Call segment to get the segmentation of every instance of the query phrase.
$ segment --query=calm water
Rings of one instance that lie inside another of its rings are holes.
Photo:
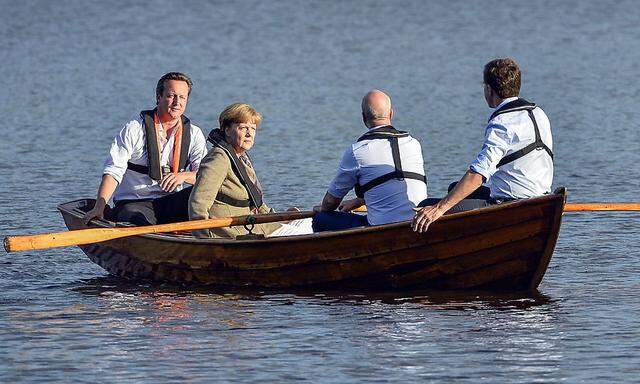
[[[362,94],[374,87],[389,91],[396,106],[396,127],[408,130],[422,140],[431,196],[442,195],[448,183],[458,178],[479,148],[488,111],[482,98],[481,75],[483,63],[497,56],[512,56],[523,66],[523,96],[544,106],[553,125],[556,158],[555,186],[568,186],[571,201],[638,201],[640,150],[640,80],[640,10],[633,1],[554,1],[508,6],[498,1],[397,1],[319,2],[301,1],[175,2],[21,1],[0,0],[0,40],[3,76],[0,88],[0,108],[4,121],[0,143],[0,235],[64,230],[56,204],[94,195],[110,140],[123,123],[153,104],[156,78],[170,70],[186,71],[195,83],[187,114],[206,131],[215,126],[217,115],[229,102],[249,101],[266,116],[253,155],[269,202],[280,210],[294,204],[307,209],[320,200],[346,145],[363,131],[358,109]],[[637,382],[640,377],[640,214],[596,213],[566,215],[555,255],[537,295],[525,297],[407,292],[373,296],[341,292],[220,292],[132,284],[110,277],[75,248],[0,255],[0,382],[100,382],[230,381],[399,382],[403,381],[492,382]]]

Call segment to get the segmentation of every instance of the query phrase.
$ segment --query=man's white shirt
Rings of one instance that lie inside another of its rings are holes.
[[[485,140],[481,151],[469,167],[471,171],[478,173],[485,177],[487,186],[491,189],[491,198],[528,198],[542,195],[550,192],[553,176],[553,160],[545,150],[535,150],[520,158],[497,169],[498,164],[502,158],[535,142],[535,132],[533,123],[526,110],[499,114],[490,120],[485,131]],[[549,119],[541,108],[536,107],[533,111],[539,130],[542,141],[553,151],[553,145]],[[506,104],[518,98],[506,98],[495,109],[496,111]]]
[[[138,118],[127,123],[115,138],[112,143],[108,157],[105,161],[103,174],[109,174],[118,182],[118,186],[113,196],[113,201],[126,200],[151,199],[164,196],[169,194],[161,189],[157,181],[150,178],[147,174],[143,174],[127,169],[127,162],[144,166],[148,166],[146,143],[146,135],[142,119]],[[196,171],[202,159],[207,153],[206,140],[200,128],[191,123],[188,168],[192,171]],[[160,166],[167,166],[172,163],[175,134],[175,130],[168,139],[161,151]],[[185,187],[181,185],[175,191],[179,191]]]
[[[328,191],[331,195],[337,198],[342,198],[357,184],[363,185],[376,178],[395,170],[390,142],[386,139],[362,140],[353,144],[346,150],[339,165],[337,174],[329,186]],[[414,216],[413,208],[423,200],[427,198],[427,187],[424,182],[413,179],[392,179],[367,191],[364,197],[367,207],[367,219],[370,225],[378,225],[408,220]],[[402,170],[426,175],[420,142],[410,136],[398,138]],[[372,130],[380,127],[373,127]]]

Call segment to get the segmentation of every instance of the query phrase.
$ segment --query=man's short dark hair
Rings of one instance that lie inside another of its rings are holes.
[[[159,80],[156,87],[156,97],[161,96],[164,92],[165,85],[165,81],[169,80],[173,80],[182,81],[186,82],[188,86],[188,96],[190,94],[193,84],[190,78],[186,74],[179,72],[169,72],[162,76]]]
[[[489,62],[485,65],[483,75],[484,83],[490,86],[497,94],[500,98],[504,99],[510,97],[516,97],[519,95],[521,84],[521,72],[516,62],[510,58],[499,58]]]

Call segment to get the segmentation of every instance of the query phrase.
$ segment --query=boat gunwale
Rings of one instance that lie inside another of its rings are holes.
[[[185,243],[196,245],[218,245],[222,246],[235,245],[249,245],[269,243],[283,243],[340,237],[365,233],[375,233],[410,226],[411,220],[375,226],[353,228],[337,231],[331,231],[301,235],[270,237],[263,239],[242,240],[215,238],[199,238],[188,235],[165,233],[155,233],[132,236],[166,242]],[[528,199],[522,199],[472,210],[442,216],[434,225],[440,225],[445,222],[475,215],[483,215],[506,209],[513,209],[525,205],[529,205],[537,203],[544,203],[548,200],[553,200],[561,196],[566,199],[565,189],[557,189],[561,192]],[[62,203],[57,206],[58,211],[78,218],[82,217],[77,204],[93,200],[85,198]],[[115,222],[104,219],[93,223],[98,224],[87,228],[116,228]]]

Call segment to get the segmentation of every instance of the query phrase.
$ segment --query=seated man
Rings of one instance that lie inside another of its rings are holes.
[[[321,204],[313,209],[318,212],[313,221],[314,232],[333,230],[337,230],[366,225],[379,225],[412,219],[415,205],[427,197],[427,189],[423,158],[420,143],[406,132],[396,130],[391,124],[393,113],[390,96],[378,90],[373,90],[366,94],[362,101],[362,119],[368,131],[345,151],[337,172]],[[366,203],[368,213],[366,217],[348,212]],[[358,198],[342,202],[343,197],[354,187]],[[337,207],[342,212],[333,212]]]
[[[106,160],[101,183],[98,190],[96,204],[84,217],[85,224],[95,217],[102,218],[107,202],[113,197],[115,205],[110,218],[116,221],[124,221],[139,225],[159,224],[188,220],[187,205],[191,187],[184,189],[184,183],[195,184],[195,176],[201,160],[207,152],[205,139],[200,129],[183,116],[193,84],[187,75],[176,72],[170,72],[161,77],[156,86],[156,108],[152,110],[142,111],[137,119],[128,122],[114,139],[108,156]]]
[[[484,66],[484,96],[489,107],[494,108],[485,131],[485,140],[481,151],[464,176],[449,192],[442,200],[429,199],[420,205],[427,205],[416,213],[412,225],[416,232],[425,232],[430,224],[447,212],[456,212],[478,208],[506,201],[539,196],[550,192],[553,176],[553,164],[552,139],[549,120],[541,108],[523,99],[518,98],[521,82],[521,73],[515,61],[509,58],[492,60]],[[481,187],[483,182],[487,183],[488,187]]]

